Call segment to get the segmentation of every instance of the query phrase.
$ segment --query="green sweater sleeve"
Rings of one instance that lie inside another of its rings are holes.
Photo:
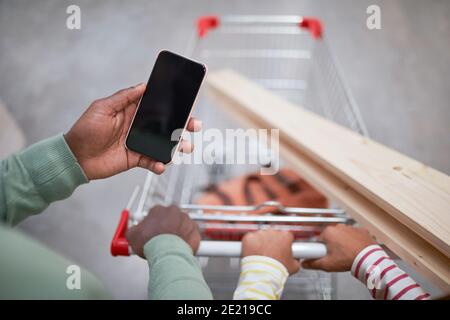
[[[0,162],[0,224],[11,225],[16,224],[30,215],[39,213],[52,202],[66,198],[82,183],[86,183],[87,179],[68,146],[62,134],[35,144],[22,151],[12,155]],[[99,281],[92,274],[43,246],[36,241],[13,229],[0,225],[0,299],[99,299],[110,298]],[[66,284],[71,280],[70,267],[79,268],[79,287],[73,288]]]
[[[174,299],[178,300],[205,299],[212,299],[212,294],[203,277],[201,269],[188,244],[180,238],[174,235],[164,234],[155,237],[144,245],[144,253],[148,261],[150,273],[148,290],[150,299]]]
[[[20,152],[12,155],[0,162],[0,222],[5,224],[14,225],[31,215],[41,212],[52,202],[66,198],[71,194],[77,186],[88,181],[78,162],[68,146],[62,134],[37,143]]]
[[[101,282],[90,272],[42,245],[34,239],[11,228],[0,225],[0,299],[110,299],[111,297],[105,290]]]

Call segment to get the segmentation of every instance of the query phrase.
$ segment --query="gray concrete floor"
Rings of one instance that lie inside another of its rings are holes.
[[[450,173],[450,92],[447,87],[450,80],[450,23],[450,1],[393,0],[289,1],[120,1],[116,0],[76,1],[82,11],[82,30],[70,31],[65,27],[66,9],[73,1],[42,1],[2,0],[0,6],[0,96],[23,130],[29,144],[67,130],[92,100],[109,94],[121,88],[146,80],[151,68],[151,62],[159,49],[164,47],[184,53],[195,17],[204,14],[299,14],[319,16],[324,20],[328,40],[339,61],[369,130],[371,137],[445,172]],[[112,258],[109,254],[109,242],[115,228],[118,216],[135,184],[141,182],[144,174],[143,170],[136,169],[107,180],[92,182],[79,188],[71,198],[51,205],[43,214],[29,219],[20,227],[50,247],[93,271],[117,298],[145,298],[147,272],[145,262],[135,258]],[[369,31],[365,26],[366,9],[369,4],[379,4],[382,11],[382,30]],[[359,290],[344,293],[337,297],[360,298]]]

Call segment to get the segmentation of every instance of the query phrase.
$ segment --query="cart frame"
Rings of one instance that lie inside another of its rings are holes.
[[[343,77],[338,62],[331,52],[325,37],[322,23],[318,18],[298,16],[255,16],[251,15],[223,16],[208,15],[199,18],[188,44],[187,55],[199,60],[243,60],[252,62],[261,60],[270,63],[274,59],[286,59],[296,66],[298,62],[311,62],[307,69],[300,69],[311,75],[309,79],[296,77],[286,78],[277,77],[273,78],[266,76],[255,80],[270,89],[296,96],[300,92],[311,92],[303,95],[305,105],[315,105],[313,110],[362,134],[368,136],[368,131],[353,97]],[[263,203],[258,206],[202,206],[188,202],[180,202],[178,206],[197,222],[202,230],[213,227],[217,228],[248,229],[249,224],[239,225],[240,222],[253,222],[250,228],[256,230],[274,227],[283,230],[293,230],[302,226],[293,226],[292,222],[301,223],[318,224],[322,230],[324,226],[339,223],[355,223],[339,208],[286,208],[277,202]],[[215,33],[222,33],[226,35],[244,35],[259,37],[279,35],[291,37],[306,36],[311,46],[307,48],[273,49],[262,48],[215,50],[201,48],[206,38]],[[131,210],[140,189],[135,189],[127,206],[122,212],[119,223],[111,243],[111,253],[115,256],[119,255],[126,256],[133,254],[125,236],[127,229],[144,218],[150,206],[155,204],[151,199],[157,187],[154,174],[148,172],[136,210]],[[241,248],[238,241],[202,241],[196,256],[203,257],[239,257]],[[295,257],[303,259],[319,258],[327,253],[325,245],[317,242],[314,237],[307,241],[293,243],[293,252]],[[284,214],[283,216],[270,214],[262,216],[246,215],[246,212],[260,208],[260,206],[269,206]],[[170,193],[170,186],[165,186],[164,192]],[[239,212],[241,215],[229,215],[233,213]]]

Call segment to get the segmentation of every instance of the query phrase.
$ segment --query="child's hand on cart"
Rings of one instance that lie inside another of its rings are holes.
[[[327,255],[318,259],[302,261],[302,266],[306,269],[317,269],[332,272],[341,272],[350,271],[353,276],[364,284],[369,290],[373,298],[377,299],[392,300],[424,300],[429,299],[430,295],[424,291],[420,285],[396,264],[370,234],[366,229],[351,226],[342,224],[338,224],[324,229],[319,239],[327,244]]]
[[[130,228],[127,233],[126,237],[134,253],[144,258],[143,248],[145,244],[158,235],[167,234],[176,235],[186,242],[192,249],[194,254],[195,254],[199,246],[201,238],[197,223],[190,219],[188,215],[180,210],[177,206],[173,205],[168,207],[157,205],[151,209],[146,217],[137,225]]]
[[[164,164],[129,150],[125,146],[125,140],[139,101],[145,90],[145,83],[136,86],[121,90],[108,97],[95,100],[78,120],[65,136],[67,142],[89,180],[106,178],[135,167],[141,167],[149,170],[157,174],[163,173],[165,169]],[[187,130],[192,132],[201,130],[201,121],[191,118],[187,126]],[[180,151],[188,153],[193,150],[193,145],[184,139],[180,145]]]
[[[318,241],[323,241],[327,246],[327,255],[319,259],[309,260],[302,261],[302,266],[306,269],[318,269],[330,272],[341,272],[350,271],[353,263],[358,254],[365,248],[371,245],[377,244],[377,243],[367,230],[362,228],[357,228],[352,226],[341,224],[337,224],[337,225],[326,227],[319,237]]]
[[[292,232],[267,229],[269,230],[263,230],[247,233],[242,240],[242,257],[253,256],[265,256],[276,260],[285,266],[289,274],[293,274],[299,271],[300,265],[299,261],[293,257],[292,244],[294,240]]]

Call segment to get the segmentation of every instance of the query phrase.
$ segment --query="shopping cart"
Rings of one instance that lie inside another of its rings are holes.
[[[208,65],[210,72],[223,67],[235,69],[272,91],[319,114],[367,136],[367,131],[356,106],[340,74],[337,64],[330,51],[324,35],[321,22],[316,18],[296,16],[202,16],[197,21],[197,26],[189,44],[187,55]],[[216,184],[234,177],[257,171],[262,165],[234,165],[223,164],[219,161],[208,161],[213,164],[188,164],[171,165],[161,177],[148,172],[137,207],[132,211],[132,205],[139,192],[138,188],[134,191],[129,204],[123,212],[111,245],[112,255],[128,255],[133,254],[125,237],[127,228],[141,221],[151,207],[158,204],[164,205],[177,204],[197,222],[204,236],[197,254],[203,269],[205,277],[216,298],[230,299],[237,283],[239,271],[240,242],[208,239],[208,230],[226,234],[269,228],[275,228],[310,235],[293,244],[294,255],[299,258],[317,258],[326,254],[326,247],[321,243],[316,242],[316,237],[325,226],[338,223],[353,223],[344,211],[331,204],[329,208],[301,208],[285,207],[278,203],[271,201],[252,206],[200,205],[195,202],[208,185]],[[332,299],[334,292],[333,274],[304,270],[289,279],[283,297],[289,299]],[[203,95],[201,95],[193,115],[203,120],[204,129],[213,128],[224,130],[228,128],[239,128],[238,124]],[[250,215],[246,213],[263,207],[272,208],[278,214]],[[269,158],[268,163],[279,161],[280,166],[284,165],[283,159]],[[261,146],[256,142],[247,152],[251,152]]]

